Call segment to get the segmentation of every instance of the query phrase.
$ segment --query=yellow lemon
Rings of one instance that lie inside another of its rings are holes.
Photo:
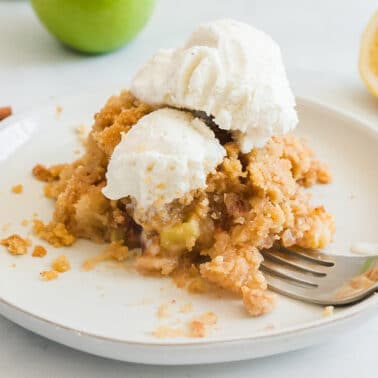
[[[378,97],[378,10],[370,20],[368,24],[363,33],[362,38],[360,50],[359,64],[359,68],[360,74],[363,80],[372,94]]]

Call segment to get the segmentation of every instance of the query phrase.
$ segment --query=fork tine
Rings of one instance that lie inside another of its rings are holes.
[[[304,287],[308,289],[316,288],[318,285],[314,282],[309,279],[310,275],[304,275],[293,270],[289,267],[286,267],[279,263],[274,262],[269,260],[264,260],[261,265],[261,269],[265,272],[267,272],[281,279],[289,282],[294,285]]]
[[[327,275],[325,272],[323,267],[318,265],[296,257],[297,256],[289,256],[289,255],[276,250],[262,250],[261,252],[264,258],[264,259],[268,259],[290,267],[295,270],[296,270],[304,274],[310,274],[317,277],[323,277]]]
[[[310,299],[309,295],[308,288],[297,286],[295,286],[288,282],[267,272],[263,272],[267,280],[269,289],[280,294],[296,299],[302,300],[306,302],[315,303],[317,301],[312,298]]]
[[[306,251],[301,249],[295,248],[289,248],[291,249],[281,246],[280,245],[279,250],[290,255],[293,255],[299,257],[303,259],[323,266],[330,267],[334,266],[335,264],[332,258],[329,256],[325,254],[321,253],[317,251]]]

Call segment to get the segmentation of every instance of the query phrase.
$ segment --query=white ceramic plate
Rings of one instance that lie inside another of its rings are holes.
[[[205,295],[191,295],[179,289],[168,279],[142,277],[126,266],[122,268],[104,263],[91,272],[83,272],[80,267],[85,258],[99,253],[103,247],[86,241],[80,241],[71,248],[55,249],[47,245],[48,255],[40,260],[29,255],[16,257],[0,249],[0,312],[6,317],[26,328],[53,340],[80,350],[103,356],[127,361],[156,364],[192,364],[228,361],[259,357],[301,348],[323,341],[360,324],[377,310],[378,298],[372,297],[354,306],[337,309],[332,317],[322,318],[322,308],[279,297],[278,306],[271,314],[258,318],[247,317],[240,301],[226,298],[216,298]],[[50,220],[54,204],[42,196],[42,184],[32,178],[31,169],[38,162],[49,164],[72,161],[75,157],[74,150],[80,147],[74,129],[84,123],[89,129],[92,117],[112,92],[104,90],[60,100],[28,115],[3,121],[0,126],[0,238],[15,232],[25,236],[30,232],[30,226],[24,227],[20,224],[23,219],[31,219],[35,211],[44,220]],[[298,99],[300,122],[298,133],[305,137],[321,159],[329,163],[334,176],[333,184],[326,186],[319,186],[314,189],[314,200],[324,203],[336,217],[338,228],[335,243],[328,249],[332,252],[347,254],[351,243],[357,241],[377,241],[378,219],[378,177],[376,169],[378,158],[378,134],[367,126],[334,110],[307,100]],[[206,311],[214,311],[219,318],[217,326],[208,337],[200,339],[187,338],[157,339],[151,333],[160,325],[179,326],[187,320]],[[54,281],[44,282],[39,277],[40,272],[49,268],[52,259],[62,253],[67,255],[73,268]],[[155,315],[159,306],[174,299],[177,303],[171,306],[172,316],[161,320]],[[179,312],[180,305],[192,302],[193,312],[185,315]],[[24,194],[17,195],[10,192],[12,186],[20,183],[24,184]],[[63,107],[59,115],[56,111],[56,105]]]

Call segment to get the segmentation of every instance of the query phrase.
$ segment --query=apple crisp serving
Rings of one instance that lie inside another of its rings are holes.
[[[142,117],[156,109],[140,101],[129,92],[124,90],[119,96],[111,97],[101,111],[95,115],[95,122],[86,142],[84,155],[72,163],[46,167],[38,164],[33,171],[36,178],[45,182],[44,194],[55,201],[55,212],[50,224],[44,225],[37,221],[35,228],[37,233],[55,246],[72,244],[76,238],[84,238],[103,243],[112,243],[124,249],[140,248],[142,252],[135,257],[137,270],[144,274],[157,274],[173,277],[178,284],[194,291],[202,291],[214,287],[220,287],[242,298],[246,309],[253,317],[271,311],[275,301],[268,290],[264,276],[259,269],[262,258],[259,250],[272,247],[276,243],[286,246],[299,246],[305,248],[323,248],[331,241],[335,228],[333,217],[321,206],[313,206],[310,201],[312,195],[305,189],[317,183],[324,184],[329,183],[331,178],[327,167],[314,158],[313,153],[302,141],[291,135],[272,137],[263,148],[253,148],[249,153],[242,153],[239,146],[224,129],[215,131],[215,135],[226,151],[226,155],[214,171],[207,176],[205,188],[197,189],[158,208],[152,206],[142,213],[130,196],[111,201],[103,195],[102,190],[106,185],[106,172],[114,148]],[[211,119],[207,124],[212,128]]]

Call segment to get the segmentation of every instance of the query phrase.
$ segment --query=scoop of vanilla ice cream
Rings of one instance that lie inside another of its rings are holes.
[[[120,142],[115,148],[110,160],[106,174],[107,184],[102,191],[107,198],[115,200],[128,196],[135,198],[138,209],[146,209],[152,205],[158,207],[183,196],[192,190],[205,187],[207,175],[214,171],[225,155],[225,150],[215,137],[213,132],[199,119],[194,117],[191,113],[173,109],[163,108],[150,113],[139,120],[128,133],[124,133]]]
[[[288,82],[279,47],[268,35],[246,24],[232,20],[219,20],[199,26],[189,38],[184,46],[176,49],[160,50],[142,67],[133,80],[131,89],[135,96],[145,102],[158,105],[165,105],[202,111],[213,117],[216,124],[222,129],[233,131],[234,137],[239,143],[243,152],[248,152],[254,147],[261,147],[272,135],[281,135],[295,128],[297,121],[294,97]]]

